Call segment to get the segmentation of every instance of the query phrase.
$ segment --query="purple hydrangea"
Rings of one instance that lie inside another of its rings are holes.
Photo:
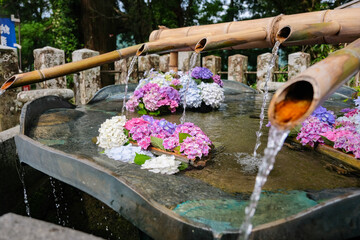
[[[200,128],[193,123],[187,122],[183,124],[177,125],[164,119],[158,120],[145,114],[142,118],[131,119],[125,124],[131,136],[143,149],[147,149],[151,143],[151,136],[163,139],[163,145],[165,149],[172,151],[178,146],[181,154],[187,156],[188,159],[200,158],[208,155],[211,148],[212,143],[210,140]],[[180,133],[185,133],[192,135],[186,138],[180,143],[179,137]]]
[[[213,74],[208,68],[204,67],[195,67],[192,71],[191,76],[196,79],[210,79],[213,75]]]
[[[309,116],[303,123],[299,133],[297,136],[297,140],[301,140],[299,141],[304,145],[308,144],[313,148],[316,142],[320,143],[324,143],[323,139],[321,137],[322,134],[327,132],[331,130],[332,128],[327,122],[323,122],[318,118],[314,116]]]
[[[223,81],[222,81],[220,76],[218,75],[213,75],[212,77],[213,81],[219,85],[221,87],[223,87]]]
[[[313,116],[317,117],[320,121],[325,122],[326,122],[330,125],[333,125],[335,123],[335,119],[334,112],[330,111],[329,111],[325,108],[321,106],[320,106],[312,113],[312,117]]]

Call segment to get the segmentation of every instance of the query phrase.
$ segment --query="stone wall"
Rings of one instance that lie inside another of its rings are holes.
[[[0,96],[0,131],[3,131],[19,124],[19,119],[22,103],[17,101],[17,93],[21,91],[21,88],[17,88],[15,89],[8,89],[5,93]],[[19,72],[17,54],[17,50],[14,48],[4,46],[0,46],[0,86],[8,79]]]

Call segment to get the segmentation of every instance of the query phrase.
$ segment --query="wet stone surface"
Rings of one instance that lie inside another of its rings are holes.
[[[92,142],[92,138],[98,136],[98,129],[105,120],[121,112],[121,100],[116,101],[109,99],[80,107],[74,110],[64,109],[51,110],[42,115],[39,122],[35,124],[30,135],[34,139],[44,143],[51,140],[65,140],[61,142],[48,142],[53,148],[88,159],[108,169],[147,199],[172,209],[179,209],[180,204],[189,203],[193,207],[200,202],[215,201],[224,201],[235,207],[223,211],[230,210],[231,220],[220,217],[224,212],[220,211],[218,216],[214,209],[220,208],[216,202],[203,210],[197,219],[205,218],[199,222],[212,226],[217,221],[224,221],[221,230],[232,229],[238,226],[243,216],[237,213],[242,211],[244,201],[247,200],[253,189],[258,165],[260,161],[246,162],[246,156],[252,154],[256,138],[255,132],[258,128],[259,120],[250,116],[259,114],[262,96],[249,93],[227,95],[226,101],[219,110],[207,113],[187,112],[187,121],[195,122],[210,138],[216,146],[216,152],[205,168],[200,170],[196,169],[181,172],[171,176],[151,173],[146,170],[141,170],[139,166],[113,160],[100,153],[102,149]],[[256,224],[264,223],[296,213],[317,204],[321,199],[312,200],[305,195],[307,191],[317,192],[326,189],[349,188],[360,188],[360,179],[352,176],[340,175],[326,168],[326,157],[312,151],[296,151],[284,146],[278,155],[273,169],[264,188],[265,191],[287,195],[295,189],[301,198],[292,198],[287,202],[290,211],[286,211],[274,218],[273,212],[286,203],[280,202],[276,198],[270,198],[266,204],[270,202],[274,205],[267,215],[259,220]],[[264,127],[261,147],[258,151],[261,156],[266,143],[268,129]],[[169,121],[179,123],[181,113],[163,116]],[[138,117],[136,113],[127,113],[127,118]],[[191,216],[180,213],[185,217],[194,220]],[[336,104],[326,103],[330,106],[337,108]],[[323,199],[333,195],[321,195]],[[260,203],[259,208],[268,209]],[[52,118],[57,120],[51,124]]]

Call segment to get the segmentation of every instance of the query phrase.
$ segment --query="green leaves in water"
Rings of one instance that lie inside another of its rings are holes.
[[[142,165],[146,162],[144,161],[151,159],[151,157],[147,155],[143,154],[140,154],[136,153],[136,155],[134,159],[134,163],[138,165]]]
[[[163,145],[163,139],[151,136],[151,140],[150,141],[152,146],[155,146],[153,147],[158,148],[162,150],[166,150],[165,149]]]

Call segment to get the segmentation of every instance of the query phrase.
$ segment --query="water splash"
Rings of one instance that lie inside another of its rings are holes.
[[[186,89],[184,93],[183,106],[183,111],[182,115],[180,119],[180,123],[183,124],[186,120],[186,97],[190,83],[191,76],[192,70],[195,67],[197,58],[199,54],[200,53],[194,52],[193,52],[190,58],[189,66],[189,70],[188,77],[186,83]]]
[[[254,189],[250,198],[249,205],[245,209],[245,218],[240,228],[240,235],[239,240],[247,240],[252,230],[252,225],[251,220],[255,213],[258,202],[260,198],[261,191],[263,186],[266,182],[267,178],[273,167],[275,160],[277,154],[281,148],[289,132],[288,130],[282,130],[278,129],[273,126],[272,125],[269,132],[268,143],[266,148],[264,151],[264,156],[261,164],[259,168],[255,183]]]
[[[270,80],[272,75],[271,72],[274,66],[275,66],[275,62],[278,52],[280,44],[278,40],[274,45],[273,49],[272,50],[272,57],[270,61],[270,63],[268,67],[265,79],[264,92],[263,100],[261,110],[260,116],[259,129],[256,133],[256,142],[253,154],[254,158],[256,158],[257,152],[257,150],[261,144],[261,142],[260,138],[262,135],[262,129],[264,118],[264,113],[265,107],[267,103],[268,97],[268,83]]]
[[[126,102],[126,98],[128,90],[128,85],[129,79],[133,71],[134,66],[137,61],[138,56],[136,55],[135,55],[132,60],[129,67],[125,83],[125,88],[123,100],[123,104],[121,114],[123,117],[125,110]]]
[[[30,207],[28,199],[28,197],[25,184],[24,175],[25,177],[25,172],[23,168],[21,168],[20,180],[21,180],[23,186],[24,200],[26,211],[27,216],[31,217],[30,212]]]

